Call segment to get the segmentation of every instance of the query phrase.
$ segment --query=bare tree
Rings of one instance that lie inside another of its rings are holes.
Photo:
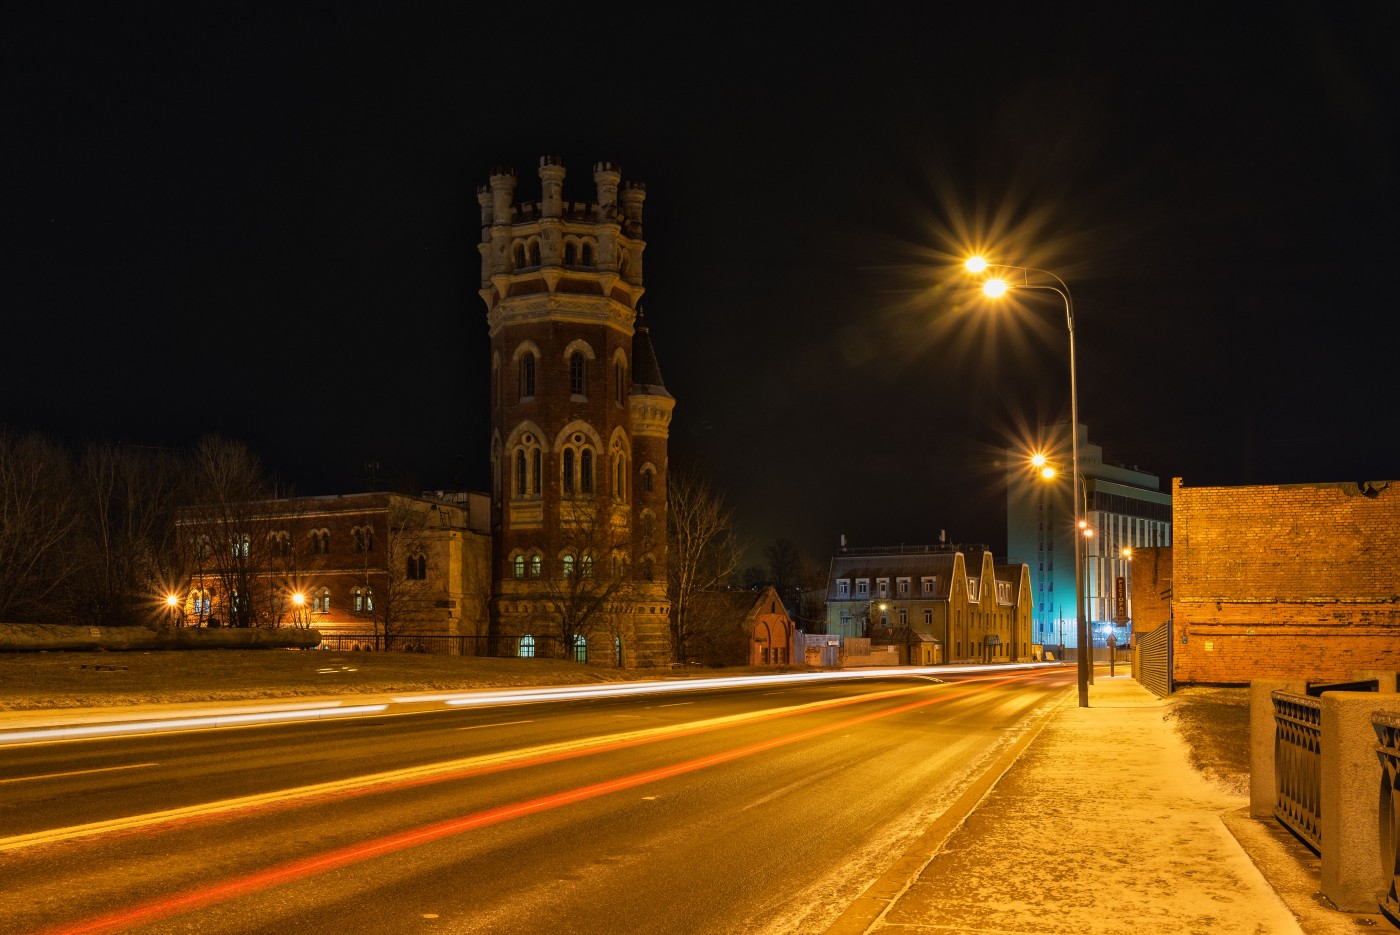
[[[378,532],[369,526],[356,532],[355,548],[361,559],[364,586],[355,597],[351,612],[370,622],[377,638],[382,638],[384,648],[389,649],[441,617],[437,604],[446,597],[445,567],[431,567],[446,564],[445,553],[439,546],[444,544],[436,506],[424,501],[397,495],[388,495],[384,529]]]
[[[793,596],[793,592],[797,589],[801,571],[802,557],[796,546],[787,538],[780,538],[763,550],[771,583],[777,591],[781,598],[785,600]]]
[[[138,625],[171,623],[177,609],[166,602],[167,595],[176,594],[183,570],[176,534],[176,514],[186,495],[180,463],[174,451],[92,443],[84,449],[74,490],[82,519],[79,539],[84,568],[82,596],[84,618],[98,625]]]
[[[578,644],[601,634],[619,635],[621,617],[626,614],[636,593],[633,575],[640,572],[626,562],[629,546],[623,525],[613,523],[608,510],[598,503],[591,501],[565,501],[561,507],[560,523],[545,537],[545,552],[550,558],[534,592],[552,617],[565,654],[571,653]]]
[[[55,622],[65,620],[67,609],[54,600],[68,592],[79,568],[72,540],[80,515],[71,502],[72,463],[66,451],[39,435],[16,436],[0,426],[0,622]]]
[[[722,496],[712,489],[707,478],[695,468],[671,471],[668,481],[668,509],[669,563],[668,588],[672,611],[671,623],[673,650],[679,662],[689,661],[687,642],[690,634],[689,597],[697,592],[716,587],[728,581],[739,568],[745,548],[736,531],[733,511],[725,503]]]
[[[194,505],[187,509],[182,526],[187,554],[200,582],[213,584],[214,599],[210,620],[239,628],[272,622],[266,612],[275,605],[278,596],[270,592],[270,580],[263,570],[269,567],[269,535],[278,521],[267,502],[274,494],[275,486],[265,473],[257,458],[241,443],[210,435],[199,441],[194,450],[191,469]]]
[[[801,557],[797,583],[800,595],[798,603],[798,628],[807,633],[821,633],[826,631],[826,619],[827,603],[826,599],[828,570],[826,566],[811,560],[804,555]]]

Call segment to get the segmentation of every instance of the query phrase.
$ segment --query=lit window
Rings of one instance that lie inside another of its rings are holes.
[[[593,574],[593,564],[591,556],[585,555],[580,559],[580,569],[581,577],[586,578],[592,578]]]
[[[514,577],[518,579],[525,577],[525,559],[523,555],[515,557],[514,562]]]
[[[585,637],[577,634],[574,638],[574,645],[573,649],[575,662],[587,662],[587,643]]]
[[[563,576],[570,579],[573,575],[574,565],[574,558],[572,554],[566,554],[562,560]]]
[[[535,657],[535,638],[531,635],[527,634],[520,637],[519,644],[519,656],[523,658]]]
[[[530,577],[535,578],[539,578],[542,573],[542,557],[537,554],[531,557],[530,564]]]

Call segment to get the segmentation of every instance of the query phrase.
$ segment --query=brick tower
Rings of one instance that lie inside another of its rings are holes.
[[[667,443],[674,398],[665,390],[640,307],[643,285],[642,183],[621,181],[620,166],[603,162],[593,166],[596,201],[570,202],[562,198],[566,167],[558,157],[544,156],[539,163],[540,200],[513,202],[517,179],[514,169],[496,167],[478,193],[482,224],[480,294],[486,306],[491,346],[491,434],[493,557],[491,613],[493,633],[523,654],[559,652],[595,664],[634,667],[658,666],[670,661],[666,573]]]

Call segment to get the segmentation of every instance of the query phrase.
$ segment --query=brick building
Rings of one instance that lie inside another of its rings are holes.
[[[490,334],[491,498],[493,542],[491,616],[494,635],[534,646],[540,637],[563,639],[575,659],[636,668],[670,662],[666,537],[667,441],[674,400],[664,387],[640,305],[643,292],[643,184],[622,181],[620,167],[607,162],[593,165],[594,199],[570,202],[562,196],[566,167],[558,157],[540,159],[538,200],[515,200],[516,171],[498,167],[478,192],[482,230],[480,288]]]
[[[1139,633],[1144,625],[1143,614],[1157,594],[1153,620],[1162,617],[1161,603],[1165,594],[1173,627],[1173,679],[1179,683],[1242,683],[1257,678],[1344,680],[1360,669],[1400,670],[1400,483],[1389,481],[1190,488],[1174,477],[1172,485],[1174,544],[1150,584],[1143,553],[1134,556],[1132,575]]]
[[[186,509],[180,527],[192,565],[183,602],[174,611],[177,626],[300,626],[318,629],[324,637],[346,632],[375,638],[377,648],[405,647],[421,636],[487,637],[490,557],[489,510],[485,495],[443,493],[414,497],[386,492],[295,498]],[[485,649],[470,640],[453,642],[447,651],[479,652]]]
[[[706,591],[690,595],[689,616],[695,657],[704,665],[777,666],[792,662],[795,626],[775,588],[771,586],[756,590]]]
[[[998,662],[1030,661],[1041,652],[1032,642],[1032,597],[1029,570],[1025,564],[997,563],[986,548],[947,545],[864,548],[845,547],[832,559],[828,576],[826,633],[846,638],[868,638],[881,645],[904,645],[914,663]]]

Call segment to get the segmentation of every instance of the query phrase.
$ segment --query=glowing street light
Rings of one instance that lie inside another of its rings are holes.
[[[1077,528],[1090,535],[1077,492],[1083,482],[1078,454],[1078,425],[1073,306],[1069,287],[1057,276],[1044,270],[989,264],[984,257],[974,256],[965,261],[965,268],[975,275],[987,275],[983,282],[983,293],[992,298],[999,298],[1012,289],[1030,289],[1056,292],[1064,301],[1068,336],[1071,409],[1071,452],[1073,483],[1072,497]],[[1075,561],[1077,635],[1077,674],[1079,707],[1088,707],[1088,687],[1090,680],[1090,659],[1092,648],[1084,606],[1084,559],[1076,542]],[[1032,282],[1032,273],[1044,281]]]

